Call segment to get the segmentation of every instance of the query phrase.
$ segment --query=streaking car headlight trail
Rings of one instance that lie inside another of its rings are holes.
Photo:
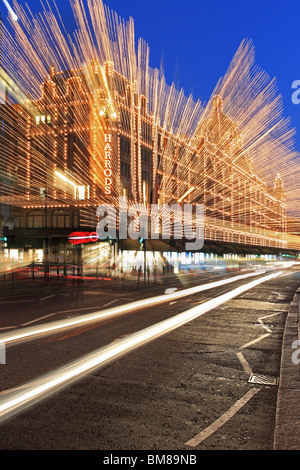
[[[81,315],[74,317],[71,319],[66,319],[26,328],[19,329],[9,333],[1,334],[0,337],[0,344],[3,343],[7,344],[16,341],[27,340],[39,335],[49,334],[54,333],[60,330],[74,327],[76,326],[108,319],[137,310],[145,308],[150,308],[156,305],[164,303],[186,296],[194,294],[240,280],[242,280],[252,276],[257,276],[266,272],[264,271],[257,271],[242,275],[234,276],[234,277],[178,291],[174,293],[152,297],[140,300],[123,305],[104,310],[98,311],[91,314]]]
[[[270,280],[282,274],[282,272],[276,272],[252,281],[217,297],[170,318],[110,344],[83,357],[57,369],[48,374],[38,378],[38,379],[22,386],[19,391],[9,392],[0,399],[0,422],[25,409],[61,388],[70,384],[97,369],[106,365],[111,362],[152,341],[197,318],[207,312],[236,297],[246,291],[262,283]]]

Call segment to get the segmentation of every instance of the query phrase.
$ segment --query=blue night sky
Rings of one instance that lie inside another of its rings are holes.
[[[293,104],[291,98],[293,91],[291,87],[294,80],[300,80],[300,62],[299,58],[300,32],[300,0],[205,0],[180,1],[176,0],[153,0],[149,2],[134,0],[107,0],[107,4],[125,18],[132,16],[135,21],[136,35],[145,39],[150,47],[150,65],[158,68],[162,60],[166,77],[169,83],[173,81],[183,87],[187,94],[192,93],[195,99],[208,100],[220,76],[224,75],[243,38],[250,38],[254,44],[257,64],[267,72],[271,78],[276,77],[279,91],[283,98],[285,115],[291,117],[293,126],[297,128],[296,149],[300,152],[300,105]]]
[[[162,62],[167,83],[174,82],[188,94],[192,93],[195,99],[204,102],[208,100],[218,80],[226,71],[242,40],[247,37],[253,41],[256,53],[256,63],[268,73],[271,78],[276,77],[280,94],[283,96],[285,116],[291,116],[293,126],[297,128],[296,149],[300,152],[300,105],[292,104],[292,82],[300,79],[299,55],[300,33],[299,21],[300,15],[300,4],[299,0],[221,0],[188,0],[184,2],[177,0],[152,0],[148,2],[135,0],[103,0],[107,5],[125,19],[133,16],[135,24],[136,38],[143,37],[150,46],[150,65],[159,69]],[[73,27],[68,0],[55,0],[67,29],[72,31]],[[40,10],[40,3],[35,0],[26,0],[33,12]],[[1,13],[5,16],[5,6],[1,3]],[[25,0],[19,0],[20,4],[25,5]]]

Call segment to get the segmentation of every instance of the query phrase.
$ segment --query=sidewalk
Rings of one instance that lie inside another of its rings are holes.
[[[283,340],[281,364],[279,388],[278,393],[273,450],[300,450],[300,363],[295,365],[291,359],[294,352],[297,359],[300,359],[300,347],[292,348],[293,341],[300,340],[299,327],[300,305],[300,289],[298,289],[290,306],[286,322]]]

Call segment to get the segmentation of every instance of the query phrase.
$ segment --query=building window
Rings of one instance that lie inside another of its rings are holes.
[[[27,221],[28,226],[29,230],[31,228],[37,229],[38,228],[44,228],[45,226],[45,213],[44,213],[40,211],[34,211],[36,212],[31,212],[28,214]]]
[[[61,210],[57,210],[52,213],[52,228],[70,228],[70,217],[68,213],[68,212]]]
[[[24,225],[24,215],[22,214],[16,214],[14,215],[15,221],[14,228],[18,229],[21,228],[25,228]]]
[[[128,178],[130,178],[130,168],[129,164],[125,163],[126,162],[121,161],[121,176]]]
[[[73,228],[79,228],[79,211],[75,211],[74,213],[73,211],[73,218],[72,216],[73,222]]]
[[[148,153],[146,149],[142,148],[141,151],[141,153],[142,161],[147,162],[148,162]]]
[[[37,116],[36,117],[36,125],[39,125],[42,121],[43,123],[47,122],[47,124],[50,124],[51,122],[51,115],[39,115]]]
[[[130,142],[126,141],[128,140],[121,139],[120,142],[120,144],[121,152],[127,155],[130,155]]]

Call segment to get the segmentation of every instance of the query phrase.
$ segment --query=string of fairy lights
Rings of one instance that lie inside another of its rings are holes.
[[[100,1],[69,0],[77,27],[73,34],[68,34],[55,1],[49,1],[37,15],[15,2],[14,10],[19,22],[10,17],[10,27],[3,27],[2,52],[3,71],[17,84],[5,98],[12,112],[3,111],[6,122],[4,157],[0,163],[0,172],[9,174],[2,201],[14,200],[24,207],[42,207],[39,194],[41,188],[47,188],[48,204],[71,206],[82,187],[88,196],[85,201],[75,201],[75,205],[88,209],[103,201],[105,163],[103,142],[107,133],[113,135],[115,151],[111,169],[114,176],[110,203],[118,204],[118,195],[128,195],[131,202],[148,204],[158,202],[162,204],[204,203],[207,210],[207,237],[232,240],[236,237],[254,243],[264,240],[271,244],[285,243],[283,234],[287,231],[287,209],[296,216],[299,190],[297,174],[299,160],[293,141],[295,131],[284,115],[282,100],[275,81],[256,65],[253,44],[248,39],[242,42],[224,77],[220,79],[206,104],[187,95],[173,84],[168,85],[162,72],[149,66],[150,47],[142,38],[136,43],[133,18],[125,21]],[[125,187],[122,181],[122,168],[127,171],[122,155],[121,138],[128,143],[128,177],[131,183]]]

